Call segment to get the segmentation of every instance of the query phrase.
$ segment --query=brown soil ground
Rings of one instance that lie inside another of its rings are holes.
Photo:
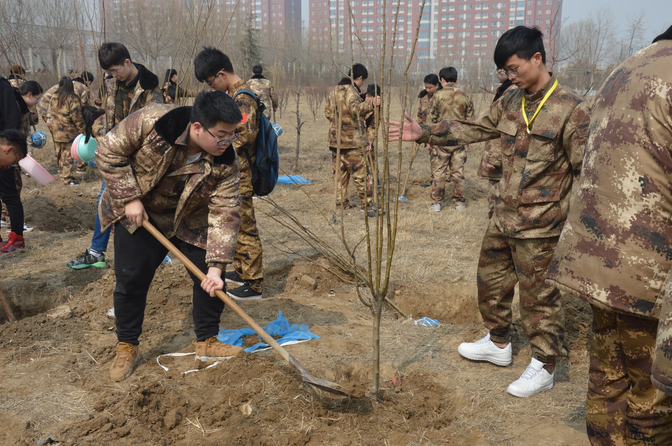
[[[64,265],[90,245],[99,179],[97,172],[89,172],[79,187],[62,187],[58,181],[43,187],[25,176],[23,194],[27,223],[37,229],[26,234],[27,249],[0,257],[1,287],[19,321],[9,324],[3,310],[0,320],[0,444],[32,445],[49,438],[62,445],[193,445],[588,445],[584,429],[591,313],[587,304],[566,295],[567,355],[557,368],[555,389],[527,399],[518,399],[504,392],[509,383],[518,378],[530,361],[530,350],[515,310],[513,365],[504,368],[462,360],[456,350],[460,342],[476,340],[485,334],[476,305],[475,275],[480,242],[487,223],[486,182],[475,178],[483,144],[472,145],[466,169],[468,210],[458,213],[448,204],[442,213],[429,212],[429,189],[419,186],[430,179],[427,150],[420,150],[411,171],[406,203],[399,204],[396,252],[391,272],[389,297],[408,315],[440,319],[437,327],[418,326],[386,305],[381,328],[381,398],[372,399],[369,390],[372,380],[372,314],[360,301],[352,279],[281,223],[281,213],[269,200],[256,200],[257,214],[264,249],[265,299],[240,304],[262,326],[276,318],[280,310],[291,323],[305,323],[321,338],[286,348],[314,375],[366,394],[361,398],[340,397],[312,389],[272,351],[241,355],[208,369],[182,375],[194,367],[192,356],[160,358],[167,372],[156,363],[158,354],[192,350],[191,281],[178,260],[158,270],[148,298],[139,366],[128,380],[113,384],[106,375],[115,347],[114,321],[107,317],[115,281],[113,268],[72,271]],[[305,112],[298,173],[314,182],[303,187],[279,185],[270,199],[291,213],[318,238],[343,254],[340,225],[330,226],[333,192],[330,155],[325,146],[326,123],[319,113],[317,123]],[[280,138],[282,163],[288,167],[293,159],[296,136],[294,115],[286,112],[278,119],[286,133]],[[348,211],[344,217],[345,236],[352,247],[365,236],[365,223],[360,211]],[[56,177],[52,143],[33,154]],[[229,309],[222,316],[221,328],[239,328],[246,325]],[[403,179],[407,170],[409,146],[404,148]],[[359,264],[365,264],[365,248],[358,247]],[[110,242],[108,264],[113,265],[114,251]],[[396,167],[396,154],[389,159]]]

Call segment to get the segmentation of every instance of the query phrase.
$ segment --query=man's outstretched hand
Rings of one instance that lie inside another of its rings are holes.
[[[412,118],[408,113],[405,113],[405,118],[408,122],[403,123],[403,141],[416,141],[422,134],[422,130],[417,121]],[[389,129],[388,134],[390,142],[397,141],[399,140],[401,123],[396,121],[389,121]]]

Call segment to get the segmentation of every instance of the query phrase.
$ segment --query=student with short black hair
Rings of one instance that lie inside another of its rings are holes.
[[[426,124],[428,110],[435,93],[442,88],[438,75],[432,73],[425,76],[424,81],[424,87],[417,96],[420,100],[417,113],[417,122],[422,125]]]
[[[234,73],[232,63],[228,56],[215,48],[205,47],[196,57],[194,61],[195,76],[199,82],[205,82],[213,89],[225,92],[234,99],[243,117],[242,122],[237,126],[240,137],[233,145],[240,159],[241,166],[240,170],[241,174],[240,186],[242,198],[242,203],[240,211],[241,221],[233,267],[233,271],[225,272],[226,280],[239,286],[228,291],[232,298],[239,300],[248,300],[261,299],[263,295],[263,278],[262,247],[256,222],[253,201],[254,192],[252,184],[252,173],[250,165],[256,163],[256,141],[261,118],[256,100],[249,94],[243,93],[236,95],[239,91],[250,88],[246,82]]]
[[[202,282],[189,271],[193,284],[193,315],[197,361],[212,361],[235,355],[243,349],[217,341],[219,323],[225,304],[215,296],[215,291],[224,289],[222,274],[233,259],[240,220],[239,160],[231,144],[240,138],[236,127],[243,117],[234,101],[221,91],[199,93],[191,108],[164,104],[152,104],[130,115],[102,138],[96,152],[99,169],[107,185],[98,208],[103,229],[114,226],[116,288],[114,292],[114,305],[118,343],[116,356],[110,368],[110,379],[120,381],[130,376],[137,361],[147,294],[155,272],[167,254],[168,250],[143,227],[143,221],[149,221],[160,231],[207,276]]]
[[[587,132],[590,121],[588,105],[570,89],[560,84],[546,68],[542,34],[538,29],[519,26],[503,33],[495,50],[495,61],[518,88],[508,90],[488,110],[469,120],[444,120],[436,124],[421,126],[407,114],[402,139],[443,146],[475,143],[499,138],[501,143],[503,175],[495,210],[483,239],[477,272],[478,306],[489,334],[475,343],[462,343],[457,350],[465,358],[507,366],[512,362],[512,350],[509,335],[512,322],[512,303],[515,285],[519,282],[520,308],[523,329],[531,345],[532,359],[524,373],[506,389],[511,395],[527,397],[553,387],[555,362],[563,353],[565,323],[561,295],[555,287],[544,283],[545,276],[567,216],[573,180],[580,175]],[[390,137],[393,141],[399,137],[401,123],[391,122]]]
[[[257,65],[253,67],[253,76],[247,82],[250,88],[262,101],[266,107],[264,113],[270,120],[274,121],[274,114],[278,107],[278,100],[272,82],[264,76],[262,65]]]
[[[432,181],[430,196],[433,202],[429,209],[434,212],[441,211],[446,189],[446,176],[449,176],[453,184],[452,200],[456,210],[464,210],[466,206],[466,200],[464,194],[464,168],[467,158],[467,145],[449,146],[427,145],[430,155],[430,166]],[[427,123],[436,123],[445,119],[467,119],[473,116],[474,112],[473,104],[468,94],[456,86],[457,78],[457,70],[453,67],[446,67],[440,70],[439,77],[442,88],[434,96],[428,110]]]
[[[109,75],[104,78],[104,87],[105,95],[102,102],[105,113],[105,133],[117,125],[130,114],[150,104],[164,102],[162,93],[159,87],[159,78],[142,65],[131,61],[130,54],[124,45],[114,42],[102,43],[98,53],[99,62],[102,69],[107,71]],[[66,266],[75,269],[82,269],[90,267],[106,267],[105,253],[110,234],[103,234],[95,229],[102,227],[97,213],[91,246],[75,259],[67,262]],[[99,197],[107,186],[103,180]]]
[[[374,111],[375,104],[379,104],[379,96],[374,100],[366,101],[361,96],[361,88],[368,77],[368,71],[362,64],[356,63],[350,69],[347,76],[342,78],[329,94],[325,108],[325,116],[330,122],[328,134],[328,147],[332,155],[332,164],[333,174],[336,178],[336,207],[345,210],[356,208],[349,201],[347,190],[351,176],[354,180],[360,201],[360,210],[368,212],[370,216],[375,216],[375,205],[373,199],[373,183],[370,169],[366,168],[365,153],[369,147],[365,132],[366,124],[364,119]]]

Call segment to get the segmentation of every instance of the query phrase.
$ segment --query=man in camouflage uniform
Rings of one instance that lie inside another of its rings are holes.
[[[250,88],[245,81],[235,74],[230,58],[217,49],[207,47],[196,56],[194,63],[196,78],[201,82],[206,82],[212,89],[228,92],[229,96],[233,97],[242,114],[242,122],[237,126],[241,138],[233,144],[240,159],[241,167],[240,191],[242,198],[240,213],[240,228],[234,261],[234,271],[225,272],[226,280],[241,286],[228,291],[232,297],[239,300],[261,299],[263,295],[263,278],[262,247],[256,222],[253,202],[254,190],[252,184],[252,173],[250,165],[256,163],[256,140],[261,118],[258,112],[258,104],[250,94],[242,93],[236,96],[237,91]]]
[[[533,356],[530,364],[520,378],[507,388],[508,392],[519,397],[527,397],[553,387],[556,359],[562,352],[564,336],[564,318],[561,295],[557,289],[544,283],[544,277],[566,217],[573,180],[580,172],[589,118],[587,104],[569,89],[559,84],[546,68],[542,34],[538,29],[520,26],[507,31],[498,42],[494,55],[497,68],[505,69],[518,89],[509,90],[486,111],[467,121],[446,120],[434,125],[420,126],[407,115],[409,122],[404,124],[403,139],[443,146],[455,146],[499,138],[501,143],[503,175],[500,185],[500,196],[483,239],[477,273],[479,308],[489,335],[474,343],[462,343],[458,349],[461,355],[473,360],[487,361],[504,367],[512,362],[512,349],[508,337],[512,319],[511,307],[515,285],[519,281],[520,309],[524,331],[531,345]],[[390,131],[391,140],[398,138],[401,129],[392,127]],[[521,103],[525,105],[525,116],[521,110]]]
[[[332,153],[332,166],[336,182],[336,203],[339,208],[348,209],[355,208],[349,201],[347,190],[350,176],[352,176],[358,191],[362,212],[367,207],[372,209],[373,203],[373,192],[372,177],[365,161],[365,151],[368,145],[366,138],[364,118],[374,111],[374,101],[366,101],[361,98],[360,90],[368,75],[367,69],[361,64],[354,64],[347,77],[342,78],[334,89],[329,93],[325,109],[325,116],[330,122],[328,138],[329,149]]]
[[[106,42],[101,45],[98,52],[98,57],[101,68],[110,74],[103,79],[105,95],[102,103],[105,110],[105,132],[109,131],[118,124],[130,114],[141,109],[147,105],[155,103],[163,103],[163,96],[160,90],[158,77],[147,69],[143,65],[132,62],[128,49],[122,44],[114,42]],[[111,228],[101,232],[99,228],[101,227],[99,218],[97,215],[92,240],[91,247],[75,259],[67,262],[66,266],[75,269],[82,269],[90,267],[106,267],[105,254]],[[106,185],[104,180],[101,185],[100,197],[105,189]],[[82,73],[82,78],[88,78],[88,74]],[[76,89],[83,84],[75,82]]]
[[[259,65],[253,67],[253,77],[246,82],[249,87],[266,106],[264,113],[268,118],[269,120],[274,121],[274,115],[278,107],[278,100],[273,85],[270,80],[266,79],[263,74],[263,68]]]
[[[427,117],[431,101],[432,101],[436,92],[441,90],[442,86],[437,74],[430,74],[425,76],[424,81],[425,88],[417,95],[420,100],[417,112],[417,122],[421,125],[427,124]]]
[[[492,218],[494,210],[498,188],[502,175],[502,162],[501,145],[499,140],[492,140],[487,142],[482,158],[477,171],[477,175],[481,178],[489,181],[488,196],[488,219]],[[496,102],[507,90],[513,86],[511,81],[503,70],[497,70],[496,74],[501,85],[497,89],[492,102]]]
[[[548,272],[547,282],[590,303],[593,311],[593,338],[590,349],[590,364],[586,411],[587,433],[593,445],[618,445],[631,444],[672,445],[672,400],[651,383],[669,385],[672,370],[669,366],[669,349],[660,349],[652,375],[652,363],[659,317],[661,330],[668,330],[667,335],[659,332],[659,341],[669,342],[669,302],[665,302],[665,283],[672,264],[672,225],[669,218],[672,213],[672,157],[670,153],[672,144],[672,27],[650,46],[633,55],[614,71],[601,88],[594,101],[581,179],[572,198],[571,209]],[[667,369],[659,368],[667,360]]]
[[[236,126],[242,116],[233,100],[224,93],[216,91],[198,95],[192,108],[157,103],[132,114],[121,122],[102,139],[96,151],[99,169],[107,185],[99,204],[99,215],[104,228],[114,225],[116,287],[114,293],[114,306],[116,318],[117,354],[110,369],[110,379],[120,382],[130,375],[137,360],[147,293],[156,269],[169,251],[142,226],[148,220],[207,276],[202,282],[189,271],[193,284],[193,312],[196,359],[202,361],[218,360],[237,354],[242,348],[221,343],[217,338],[224,303],[215,297],[215,291],[224,289],[222,273],[233,258],[239,223],[238,210],[241,202],[239,187],[239,160],[230,143],[237,138]]]
[[[377,179],[378,188],[381,188],[380,179],[378,176],[376,164],[376,151],[375,142],[381,118],[380,111],[380,107],[374,107],[374,110],[370,111],[364,116],[364,120],[366,128],[366,138],[368,143],[367,150],[367,162],[373,179]],[[359,95],[366,101],[375,102],[381,95],[381,89],[379,85],[375,84],[368,84],[366,93]]]
[[[446,174],[449,173],[454,186],[452,196],[453,203],[457,210],[464,210],[466,200],[464,196],[464,167],[467,157],[467,149],[465,145],[455,146],[444,146],[428,145],[432,178],[431,197],[434,203],[430,206],[432,211],[440,212],[445,194]],[[456,87],[457,77],[457,70],[453,67],[446,67],[440,71],[439,76],[442,87],[440,91],[436,92],[428,110],[428,124],[437,123],[444,120],[465,120],[473,116],[474,112],[473,104],[467,93]]]

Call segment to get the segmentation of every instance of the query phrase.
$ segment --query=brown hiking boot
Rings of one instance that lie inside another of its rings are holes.
[[[119,342],[117,345],[117,353],[109,372],[111,380],[117,382],[122,381],[131,375],[133,369],[137,362],[138,356],[138,346],[129,343]]]
[[[228,358],[234,356],[243,350],[243,348],[226,344],[220,341],[218,341],[216,335],[201,342],[193,341],[195,346],[196,358],[197,361],[212,362]]]

